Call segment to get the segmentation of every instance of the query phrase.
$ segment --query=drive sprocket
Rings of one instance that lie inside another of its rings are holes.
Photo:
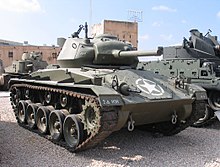
[[[100,109],[96,104],[94,101],[90,100],[85,100],[85,104],[83,105],[82,106],[81,118],[82,122],[84,125],[84,130],[86,130],[88,135],[93,135],[97,134],[101,126],[101,120]]]

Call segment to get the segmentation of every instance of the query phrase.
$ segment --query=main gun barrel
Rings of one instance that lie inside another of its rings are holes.
[[[117,50],[113,51],[113,55],[116,57],[131,57],[146,56],[159,56],[163,54],[163,47],[158,47],[158,49],[157,50],[147,51],[123,51]]]

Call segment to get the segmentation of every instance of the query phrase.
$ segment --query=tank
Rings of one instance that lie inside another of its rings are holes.
[[[138,51],[130,44],[119,40],[114,36],[105,34],[92,38],[87,38],[87,24],[84,25],[80,25],[79,30],[66,40],[59,55],[57,60],[60,68],[54,69],[44,69],[30,74],[29,78],[23,79],[14,78],[10,80],[10,89],[11,103],[15,113],[19,125],[30,130],[67,149],[72,152],[77,152],[93,147],[102,141],[112,133],[123,128],[133,131],[135,127],[167,135],[173,135],[179,133],[199,119],[205,110],[206,92],[203,88],[183,81],[171,80],[167,77],[156,74],[150,71],[137,70],[138,56],[162,55],[162,48],[160,47],[154,51]],[[79,33],[83,28],[85,31],[85,38],[79,38]]]
[[[22,78],[26,76],[28,76],[29,73],[36,71],[40,69],[43,69],[47,67],[47,62],[42,60],[42,53],[40,52],[31,52],[29,53],[23,53],[22,58],[22,59],[17,61],[13,61],[12,65],[5,68],[5,69],[4,73],[0,74],[1,75],[0,78],[1,82],[0,83],[0,89],[3,90],[8,90],[8,82],[10,79],[11,78]]]
[[[211,30],[210,30],[204,35],[196,29],[192,29],[190,32],[190,36],[188,40],[185,37],[183,40],[183,44],[178,46],[172,46],[164,47],[163,52],[163,58],[161,61],[139,62],[138,68],[152,71],[159,74],[171,77],[185,78],[189,79],[191,83],[198,85],[204,88],[207,92],[208,98],[208,102],[206,105],[206,113],[193,125],[198,127],[206,125],[211,123],[216,116],[220,121],[220,58],[220,45],[217,36],[213,36],[210,34]]]

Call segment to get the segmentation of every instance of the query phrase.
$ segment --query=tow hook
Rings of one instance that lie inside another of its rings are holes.
[[[133,121],[132,116],[130,113],[128,123],[127,129],[128,127],[128,131],[130,131],[130,132],[134,130],[134,125],[135,121]]]
[[[174,111],[173,115],[172,113],[171,122],[172,124],[176,124],[177,123],[177,119],[178,117],[176,113],[176,111]]]

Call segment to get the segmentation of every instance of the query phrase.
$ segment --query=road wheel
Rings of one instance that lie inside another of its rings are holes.
[[[67,110],[63,111],[65,110],[55,110],[51,112],[49,118],[49,129],[51,136],[53,140],[58,141],[62,139],[63,137],[63,123],[65,118],[68,113],[68,111]]]
[[[63,130],[65,140],[68,146],[72,148],[75,148],[82,142],[83,138],[83,125],[81,121],[77,115],[73,114],[70,115],[69,115],[65,118],[64,125],[64,132]]]
[[[18,121],[21,123],[26,123],[26,111],[28,104],[28,102],[23,100],[21,100],[21,102],[20,100],[18,104],[17,115]]]
[[[26,115],[27,123],[30,128],[33,129],[36,127],[36,113],[38,109],[41,105],[40,103],[38,104],[31,103],[27,106]]]
[[[48,126],[49,118],[48,120],[50,112],[54,110],[55,109],[51,106],[42,106],[38,108],[36,115],[36,124],[40,132],[40,133],[45,134],[49,133],[48,132],[48,128],[49,130]]]

